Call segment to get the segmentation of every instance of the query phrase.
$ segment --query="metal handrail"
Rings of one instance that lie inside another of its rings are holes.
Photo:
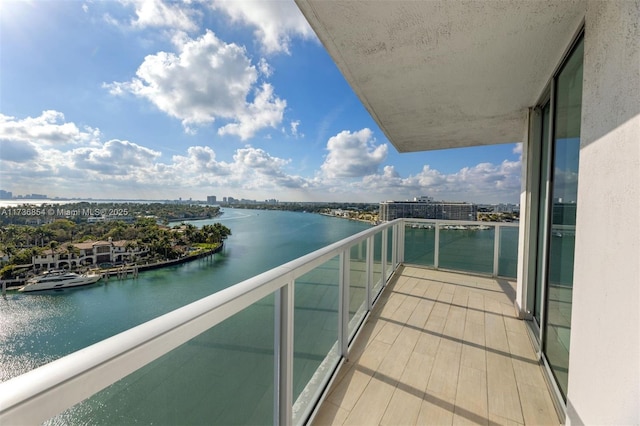
[[[352,245],[359,243],[400,222],[396,220],[364,231],[294,260],[128,330],[37,368],[22,375],[0,383],[0,424],[22,424],[41,423],[71,407],[135,371],[270,294],[290,285],[299,277],[316,267],[350,249]]]

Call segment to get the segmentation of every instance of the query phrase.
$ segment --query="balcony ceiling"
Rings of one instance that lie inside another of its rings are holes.
[[[579,27],[584,15],[584,1],[557,0],[553,1],[352,1],[295,0],[350,85],[396,149],[401,152],[408,152],[522,141],[526,128],[526,110],[537,101]]]

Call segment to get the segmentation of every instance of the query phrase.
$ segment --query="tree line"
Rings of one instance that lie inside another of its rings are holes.
[[[0,228],[0,250],[7,259],[2,262],[5,270],[12,270],[11,266],[31,264],[33,256],[64,251],[69,254],[79,254],[79,250],[72,244],[88,241],[117,241],[126,240],[125,250],[146,251],[148,256],[159,259],[175,259],[183,255],[188,247],[214,248],[231,234],[231,230],[220,223],[205,225],[199,228],[191,224],[182,223],[171,227],[158,224],[155,218],[138,217],[133,224],[120,221],[109,221],[94,223],[79,223],[66,219],[62,219],[39,226],[17,225],[4,226]]]

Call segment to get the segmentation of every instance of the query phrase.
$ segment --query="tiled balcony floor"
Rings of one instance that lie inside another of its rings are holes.
[[[523,321],[514,317],[515,283],[503,280],[410,267],[403,267],[389,285],[360,334],[351,352],[349,361],[344,364],[314,420],[314,425],[335,424],[370,425],[485,424],[517,424],[548,425],[560,423]]]

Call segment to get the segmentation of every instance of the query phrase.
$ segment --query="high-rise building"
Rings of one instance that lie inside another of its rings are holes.
[[[476,220],[478,210],[477,205],[471,203],[457,202],[432,201],[431,197],[420,197],[420,201],[385,201],[380,203],[379,221],[390,221],[399,218],[414,218],[431,219],[454,220]]]
[[[214,196],[207,196],[207,204],[211,204],[210,205],[218,203],[217,202],[217,198],[214,194]]]

